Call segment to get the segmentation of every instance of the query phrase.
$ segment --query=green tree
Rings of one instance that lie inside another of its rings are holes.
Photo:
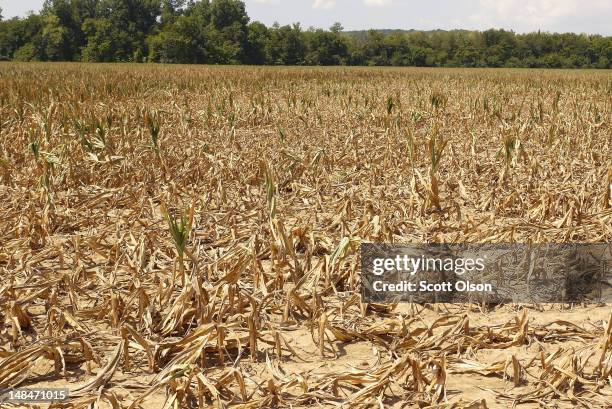
[[[149,61],[167,63],[200,63],[204,60],[202,51],[195,43],[192,38],[184,35],[178,30],[164,30],[154,36],[152,36],[148,39],[149,53]]]
[[[247,37],[249,18],[247,14],[244,2],[236,0],[213,0],[211,3],[211,18],[210,37],[215,43],[214,45],[218,54],[218,62],[223,63],[236,64],[246,60],[244,52],[247,47]]]
[[[263,24],[259,22],[251,22],[248,26],[245,54],[245,63],[256,65],[270,64],[271,60],[267,52],[270,48],[271,37],[268,28]]]
[[[68,59],[79,60],[81,57],[81,49],[86,45],[87,39],[83,29],[83,24],[87,19],[96,18],[99,0],[45,0],[41,14],[53,22],[49,24],[60,27],[63,31],[62,36],[63,40],[62,55],[61,59]]]
[[[270,31],[271,38],[266,51],[270,58],[271,63],[277,65],[300,65],[304,63],[306,51],[306,46],[303,32],[299,24],[293,24],[292,26],[286,25],[281,27],[276,22]]]
[[[36,14],[30,14],[24,18],[16,17],[0,22],[0,58],[5,59],[18,59],[22,61],[37,60],[42,60],[43,56],[40,50],[40,35],[44,22],[40,15]]]
[[[161,5],[159,0],[102,0],[98,5],[96,18],[88,18],[83,24],[83,29],[87,37],[87,44],[83,50],[83,59],[87,61],[142,61],[147,54],[146,38],[157,23],[157,19],[160,14]]]
[[[342,27],[338,24],[331,27],[330,31],[318,30],[312,31],[307,33],[307,47],[308,51],[305,57],[306,63],[310,65],[345,65],[349,59],[348,46],[341,34]]]
[[[214,42],[215,30],[211,25],[211,6],[208,1],[192,2],[178,15],[174,21],[163,26],[158,34],[149,37],[149,60],[158,62],[173,63],[218,63],[217,53]]]
[[[92,18],[85,21],[82,28],[87,36],[87,45],[82,51],[82,61],[99,62],[127,61],[131,59],[125,55],[129,55],[132,43],[129,34],[122,30],[118,30],[111,20],[107,18]]]
[[[161,4],[160,21],[162,27],[168,24],[172,24],[177,18],[183,14],[184,8],[186,4],[186,0],[162,0]]]
[[[24,45],[15,51],[13,58],[17,61],[36,61],[40,59],[40,56],[38,51],[34,44],[29,42]]]
[[[73,54],[68,35],[70,34],[66,27],[61,25],[58,17],[52,14],[44,17],[44,25],[41,31],[40,40],[40,50],[42,55],[42,59],[53,61],[68,61],[72,59]]]
[[[365,59],[364,63],[367,65],[390,65],[390,54],[385,43],[385,36],[377,30],[369,30],[367,39],[363,45],[363,54]]]
[[[320,65],[364,65],[494,67],[609,68],[612,61],[612,38],[599,35],[541,33],[516,34],[511,31],[491,29],[482,32],[461,30],[444,31],[440,30],[430,31],[374,30],[346,33],[339,22],[326,30],[302,30],[299,24],[267,27],[259,22],[250,23],[244,2],[239,0],[45,0],[41,13],[33,13],[24,18],[0,19],[0,59],[41,60],[126,61],[148,61],[174,63],[247,64]]]

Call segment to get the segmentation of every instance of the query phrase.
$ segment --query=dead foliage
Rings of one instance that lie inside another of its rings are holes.
[[[68,384],[72,399],[53,408],[332,407],[490,408],[521,404],[608,407],[612,393],[612,320],[608,317],[587,322],[563,320],[560,313],[588,309],[584,306],[381,305],[360,303],[359,242],[609,242],[612,237],[611,180],[610,73],[409,69],[305,69],[159,66],[1,64],[0,69],[0,361],[0,388]],[[481,395],[464,395],[454,382],[478,376]]]

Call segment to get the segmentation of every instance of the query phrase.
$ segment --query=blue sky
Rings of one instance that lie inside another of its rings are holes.
[[[327,28],[338,20],[347,30],[372,28],[433,29],[438,28],[445,29],[462,28],[471,29],[504,28],[520,32],[541,31],[590,33],[595,34],[612,35],[612,0],[246,0],[247,11],[252,20],[258,20],[268,25],[277,21],[281,24],[300,22],[305,29],[311,26]],[[17,15],[24,16],[28,10],[39,10],[44,0],[0,0],[0,4],[5,18]]]

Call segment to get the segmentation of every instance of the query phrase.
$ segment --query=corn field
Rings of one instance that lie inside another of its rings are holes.
[[[0,71],[0,388],[69,387],[70,399],[38,407],[67,408],[367,408],[519,408],[552,407],[611,408],[612,396],[612,310],[609,304],[486,305],[476,304],[365,304],[360,299],[359,243],[364,242],[411,243],[481,243],[612,242],[612,72],[599,71],[337,68],[283,68],[2,63]],[[24,407],[16,403],[0,403],[1,408]]]

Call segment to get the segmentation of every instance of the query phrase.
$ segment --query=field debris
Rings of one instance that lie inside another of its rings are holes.
[[[51,404],[51,408],[235,408],[306,407],[449,408],[562,407],[609,408],[612,397],[612,312],[609,305],[364,304],[360,300],[359,242],[417,243],[436,242],[610,242],[612,238],[610,195],[612,140],[609,72],[435,69],[295,68],[49,64],[0,64],[0,388],[45,386],[70,388],[70,400]]]

